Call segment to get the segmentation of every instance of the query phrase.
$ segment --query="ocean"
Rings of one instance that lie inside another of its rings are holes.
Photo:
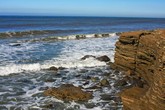
[[[122,87],[116,87],[115,84],[118,80],[122,79],[123,75],[121,72],[111,69],[106,62],[100,61],[93,57],[88,58],[84,60],[80,59],[86,55],[91,55],[98,57],[105,55],[109,57],[112,63],[114,62],[115,44],[119,37],[117,33],[128,31],[141,30],[148,30],[165,28],[165,19],[161,18],[128,18],[106,17],[56,17],[34,16],[0,16],[0,110],[65,110],[88,110],[86,109],[95,110],[115,110],[113,109],[122,110],[123,105],[120,98],[115,95],[117,93],[121,91]],[[72,101],[66,102],[52,97],[44,96],[43,93],[47,88],[58,87],[63,84],[72,84],[76,86],[80,86],[86,89],[94,86],[103,79],[105,79],[109,82],[109,86],[103,87],[99,89],[88,89],[92,92],[94,97],[87,102],[76,102]],[[64,68],[57,72],[49,71],[48,69],[53,66],[58,68],[60,67]],[[113,97],[108,99],[103,98],[105,95]],[[97,78],[94,81],[89,78]]]

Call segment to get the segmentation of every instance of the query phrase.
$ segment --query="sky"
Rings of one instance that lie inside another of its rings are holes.
[[[0,0],[0,15],[34,15],[57,16],[93,16],[112,17],[148,17],[165,18],[165,0]]]

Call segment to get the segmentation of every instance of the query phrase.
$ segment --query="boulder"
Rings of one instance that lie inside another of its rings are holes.
[[[48,69],[49,70],[54,71],[58,71],[58,68],[53,66]]]
[[[87,101],[93,97],[91,93],[86,92],[80,89],[82,88],[78,87],[77,87],[71,84],[64,84],[59,87],[57,88],[51,88],[45,91],[44,90],[44,95],[48,96],[52,96],[58,99],[66,101]]]
[[[91,55],[86,55],[80,59],[82,60],[86,60],[88,58],[97,58],[95,56]]]
[[[102,56],[96,58],[96,59],[103,62],[109,62],[110,60],[110,58],[108,56],[104,55]]]
[[[100,85],[103,86],[109,86],[109,81],[107,79],[103,79],[100,81]]]

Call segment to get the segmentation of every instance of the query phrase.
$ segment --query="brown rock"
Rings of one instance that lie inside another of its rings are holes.
[[[100,81],[100,85],[103,86],[109,86],[109,81],[107,79],[103,79]]]
[[[165,30],[156,30],[152,31],[141,31],[129,32],[121,33],[120,36],[119,40],[116,44],[115,63],[116,67],[126,71],[126,75],[133,77],[132,80],[136,87],[131,88],[123,91],[121,97],[124,105],[124,109],[133,110],[165,110],[165,99],[163,94],[165,94],[165,68],[164,70],[165,64],[164,60],[165,58]],[[122,85],[126,85],[125,81],[118,84]]]
[[[92,94],[84,91],[82,91],[80,87],[75,87],[74,85],[68,84],[64,84],[62,85],[58,88],[52,88],[45,91],[44,94],[47,96],[52,96],[58,98],[56,99],[60,99],[66,101],[70,101],[74,100],[75,101],[87,101],[92,98]]]

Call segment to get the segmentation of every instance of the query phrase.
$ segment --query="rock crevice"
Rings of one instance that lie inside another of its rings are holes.
[[[129,110],[165,110],[165,30],[155,30],[153,31],[145,31],[127,32],[120,34],[120,36],[119,40],[116,44],[115,63],[116,67],[119,69],[126,71],[130,70],[133,71],[136,77],[145,81],[147,85],[147,87],[134,87],[125,90],[120,94],[124,105],[124,108]]]

